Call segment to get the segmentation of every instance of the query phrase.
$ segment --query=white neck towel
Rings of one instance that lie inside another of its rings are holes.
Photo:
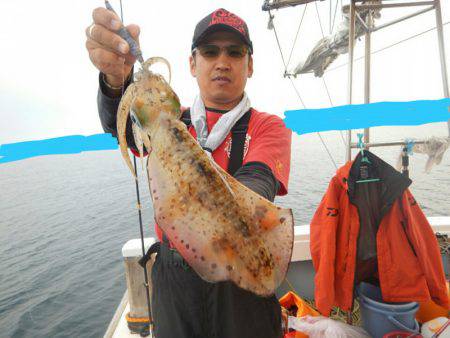
[[[230,111],[222,115],[213,127],[210,133],[208,131],[205,106],[200,96],[200,95],[196,97],[191,108],[191,120],[197,134],[197,139],[202,148],[206,150],[208,154],[211,154],[224,140],[235,124],[251,107],[250,101],[245,91],[242,100]]]

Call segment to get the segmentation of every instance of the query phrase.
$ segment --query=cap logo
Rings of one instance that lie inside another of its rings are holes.
[[[243,20],[237,16],[225,10],[221,9],[219,9],[212,14],[212,17],[209,26],[217,24],[224,24],[230,26],[234,28],[240,32],[245,36],[247,36],[247,34],[245,28],[245,24]]]

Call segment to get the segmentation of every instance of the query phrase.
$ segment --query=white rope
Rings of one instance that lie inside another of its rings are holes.
[[[328,87],[325,80],[325,76],[322,76],[323,84],[326,90],[327,94],[330,104],[330,105],[334,107],[333,101],[332,101],[330,93],[328,89]],[[344,147],[347,147],[346,142],[343,135],[342,130],[339,130],[339,131]]]
[[[278,36],[275,26],[275,24],[273,24],[273,29],[280,53],[285,70],[285,74],[287,71],[287,64],[286,64],[282,50]],[[271,17],[273,18],[270,11],[268,11],[269,17]]]
[[[322,137],[319,131],[317,134],[328,155],[334,166],[337,171],[338,167],[336,163],[336,162],[331,154],[331,153],[325,142]],[[292,79],[290,77],[289,79],[301,103],[304,109],[306,109],[306,107],[301,96]]]
[[[319,138],[335,168],[338,169],[336,162],[331,154],[331,153],[324,140],[319,132],[316,133],[319,137]],[[285,61],[281,47],[276,30],[275,25],[274,26],[274,32],[277,43],[282,60],[285,67],[285,74],[287,70]],[[292,79],[289,76],[289,79],[293,88],[297,95],[304,109],[306,109],[306,105],[305,105],[303,100]],[[270,10],[269,12],[269,18],[271,15]]]
[[[318,21],[320,26],[322,37],[323,38],[325,37],[321,21],[318,9],[317,1],[316,0],[315,5]]]
[[[370,53],[372,55],[390,48],[395,46],[412,39],[420,36],[436,29],[436,27],[434,27],[416,34],[404,39],[382,48],[374,51]],[[348,63],[345,63],[326,70],[326,73],[330,72],[348,65]],[[362,57],[355,58],[354,61],[358,61],[359,60],[364,59],[364,56],[360,56]],[[446,21],[443,25],[444,26],[450,23],[450,21]]]
[[[287,64],[287,66],[289,66],[292,55],[295,45],[297,41],[298,35],[303,21],[306,11],[308,3],[304,6],[304,8],[303,13],[297,30],[293,43],[292,47]],[[287,70],[288,69],[284,70],[287,71]]]
[[[325,81],[324,77],[322,77],[323,83],[328,96],[329,101],[331,106],[335,106],[334,105],[332,101],[331,96],[329,92],[328,87]],[[316,6],[316,8],[317,18],[321,29],[322,37],[323,38],[325,38],[324,34],[320,17],[318,10],[317,2],[315,2]],[[343,142],[344,147],[346,147],[346,143],[343,136],[342,131],[339,131],[341,138]],[[331,4],[331,0],[330,0],[330,4]]]
[[[334,14],[333,20],[331,28],[331,31],[330,33],[331,35],[334,31],[335,21],[337,12],[338,4],[338,0],[336,0],[336,2]],[[333,0],[330,0],[330,5],[331,3],[331,1]]]
[[[329,34],[331,34],[331,23],[332,7],[332,0],[330,0],[329,5],[329,17],[328,21],[329,25]]]

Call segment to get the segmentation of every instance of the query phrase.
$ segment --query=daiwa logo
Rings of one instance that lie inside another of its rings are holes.
[[[327,207],[328,212],[327,215],[328,216],[333,217],[337,217],[339,213],[339,210],[335,208],[329,207]]]

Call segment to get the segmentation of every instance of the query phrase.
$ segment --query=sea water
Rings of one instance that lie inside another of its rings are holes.
[[[0,165],[0,337],[102,337],[126,288],[121,249],[126,240],[139,237],[139,228],[134,181],[118,151],[101,151],[69,155],[44,156]],[[316,134],[293,138],[291,171],[288,196],[276,198],[277,203],[293,209],[296,225],[308,224],[336,169]],[[423,173],[427,156],[416,154],[410,158],[412,183],[411,190],[427,216],[450,216],[450,154],[447,153],[441,165],[434,167],[430,174]],[[153,236],[153,214],[146,181],[141,173],[140,185],[145,235]],[[345,149],[340,133],[332,132],[322,134],[337,166],[344,164]],[[395,164],[401,147],[376,149],[375,153],[391,164]],[[433,134],[435,127],[417,129],[406,129],[416,137]],[[384,139],[397,137],[398,128],[380,130]],[[443,134],[446,128],[440,126],[439,133]],[[374,131],[373,137],[381,135]]]

